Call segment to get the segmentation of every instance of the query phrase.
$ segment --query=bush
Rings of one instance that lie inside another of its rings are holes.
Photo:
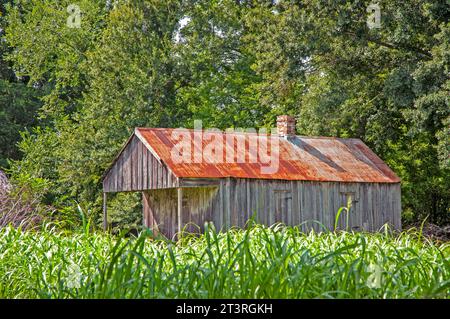
[[[18,184],[11,184],[4,173],[0,171],[0,228],[10,225],[14,227],[21,227],[24,229],[29,229],[40,225],[45,221],[49,219],[53,211],[52,207],[41,205],[41,195],[35,191],[37,187],[40,189],[45,188],[45,182],[42,180],[36,180],[32,183],[26,183],[22,185]]]

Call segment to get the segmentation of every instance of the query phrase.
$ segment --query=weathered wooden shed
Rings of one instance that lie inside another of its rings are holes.
[[[155,128],[137,128],[105,174],[103,179],[105,228],[107,219],[107,194],[117,192],[142,192],[144,225],[170,238],[186,226],[186,230],[195,231],[207,221],[213,222],[217,229],[225,230],[233,226],[243,227],[253,215],[257,222],[269,225],[280,222],[290,225],[302,225],[303,229],[333,229],[337,211],[350,199],[352,203],[348,226],[355,230],[377,231],[386,223],[397,229],[401,229],[401,217],[400,180],[390,168],[360,140],[351,138],[315,137],[296,136],[294,118],[282,115],[277,122],[278,134],[267,135],[237,132],[211,132],[199,130]],[[270,172],[263,172],[268,162],[263,156],[256,155],[252,147],[267,144],[270,137],[269,154],[277,157],[277,166]],[[216,148],[212,154],[221,153],[221,157],[205,155],[205,151],[211,151],[212,140],[222,144],[222,148]],[[339,227],[345,228],[345,218],[340,221]],[[191,138],[181,144],[180,136]],[[184,153],[182,161],[173,154],[181,156],[181,149]]]

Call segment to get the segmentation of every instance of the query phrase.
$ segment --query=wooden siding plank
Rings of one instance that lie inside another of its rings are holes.
[[[143,183],[142,179],[143,175],[143,170],[142,161],[143,153],[142,155],[143,149],[143,145],[142,143],[138,143],[137,146],[137,177],[136,175],[137,181],[137,188],[138,190],[142,190],[143,188]]]
[[[291,219],[291,223],[293,226],[301,224],[300,223],[300,217],[299,204],[298,183],[294,181],[291,182],[292,196],[292,206]]]
[[[157,189],[157,167],[156,162],[157,162],[155,158],[153,156],[152,158],[152,189]]]
[[[149,174],[149,189],[155,189],[154,186],[154,170],[155,168],[153,162],[154,164],[154,158],[155,157],[151,156],[149,158],[149,166],[148,170]]]
[[[232,212],[231,201],[232,197],[231,196],[231,179],[229,178],[227,179],[226,188],[226,195],[225,199],[226,209],[226,227],[228,230],[231,226],[231,216]]]
[[[142,156],[142,174],[143,178],[142,185],[142,189],[144,190],[148,189],[148,149],[147,151],[144,147]]]
[[[246,201],[246,205],[244,218],[247,220],[251,218],[252,218],[253,214],[252,209],[252,192],[250,191],[251,187],[251,185],[248,180],[245,180]]]
[[[369,204],[368,197],[368,188],[367,184],[361,184],[361,190],[362,188],[361,194],[364,194],[364,196],[361,196],[360,202],[361,200],[362,223],[362,226],[364,231],[370,231],[370,212],[368,202]]]
[[[331,189],[332,185],[327,183],[328,184],[322,184],[322,205],[321,212],[322,218],[321,223],[322,221],[323,226],[322,230],[329,229],[328,224],[329,226],[330,212],[330,208],[329,210],[330,203],[329,201]]]
[[[129,163],[130,167],[130,177],[129,175],[131,188],[130,190],[133,191],[137,189],[136,177],[137,173],[137,161],[136,154],[137,156],[136,148],[137,144],[134,138],[131,144],[130,155],[130,159]]]
[[[225,193],[224,195],[225,185],[225,181],[223,180],[220,181],[219,198],[219,212],[220,216],[219,217],[220,225],[220,229],[224,229],[224,220],[225,208],[224,199]]]

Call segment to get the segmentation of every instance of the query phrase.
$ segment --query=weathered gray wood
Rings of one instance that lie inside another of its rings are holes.
[[[331,185],[327,184],[323,184],[321,185],[322,193],[322,204],[321,213],[322,219],[321,221],[324,227],[329,230],[330,228],[330,214],[326,212],[330,212],[330,201]]]
[[[225,224],[224,219],[225,204],[224,203],[224,189],[225,189],[224,185],[225,181],[223,179],[220,183],[219,192],[219,209],[218,214],[220,215],[219,220],[219,224],[215,226],[219,229],[222,229],[223,225]]]
[[[256,180],[242,180],[223,179],[215,185],[200,187],[189,186],[183,189],[183,201],[182,222],[178,222],[178,208],[177,189],[149,190],[151,202],[154,206],[155,217],[159,220],[161,232],[172,238],[179,229],[180,224],[182,229],[186,223],[192,223],[198,225],[201,231],[204,222],[212,221],[218,230],[226,230],[233,226],[243,227],[254,210],[258,222],[269,225],[279,221],[291,225],[296,225],[309,221],[301,230],[306,231],[311,229],[325,230],[313,221],[316,217],[328,229],[333,230],[337,210],[347,204],[348,193],[342,193],[342,190],[353,191],[352,195],[357,201],[352,202],[352,207],[349,217],[349,229],[376,231],[387,221],[397,230],[400,226],[400,186],[396,184],[387,184],[379,185],[359,183],[341,188],[339,183],[330,182],[324,183],[296,181],[289,182]],[[338,226],[341,230],[346,228],[346,216],[343,212],[339,220]],[[392,200],[383,200],[388,197],[387,193],[392,193]],[[189,226],[187,231],[193,231],[199,228]],[[387,218],[386,220],[381,213],[384,208]]]
[[[395,229],[400,230],[402,230],[401,219],[401,188],[400,184],[398,184],[394,186],[394,206],[393,211],[394,225]]]
[[[142,188],[144,189],[148,189],[148,156],[149,152],[146,152],[144,148],[142,154],[143,157],[142,160],[142,171],[143,183]]]
[[[137,143],[137,149],[135,161],[136,161],[135,169],[136,179],[135,177],[136,182],[135,183],[135,187],[138,189],[143,189],[142,182],[142,176],[141,172],[143,172],[142,167],[142,151],[143,153],[142,143]]]
[[[177,214],[178,221],[177,219],[178,229],[179,234],[181,234],[183,222],[182,216],[183,214],[183,190],[180,186],[178,189],[177,187]]]
[[[103,195],[103,230],[106,231],[108,227],[107,216],[107,193],[104,192]]]
[[[238,214],[239,216],[238,197],[238,190],[242,191],[241,185],[239,184],[238,180],[234,179],[230,179],[230,191],[231,211],[230,226],[241,226],[239,223],[239,219]]]
[[[177,187],[177,179],[165,165],[159,162],[138,138],[134,137],[129,142],[104,178],[103,182],[104,192],[120,192],[143,191],[152,189]]]
[[[180,181],[180,187],[195,187],[210,186],[214,186],[219,185],[221,180],[219,179],[211,179],[187,178],[181,178]]]

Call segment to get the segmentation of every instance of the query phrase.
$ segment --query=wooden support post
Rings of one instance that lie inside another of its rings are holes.
[[[146,211],[148,205],[146,197],[146,194],[143,192],[141,192],[142,196],[142,208],[143,226],[149,228],[150,228],[150,226],[147,220]]]
[[[143,218],[143,223],[144,227],[149,228],[152,232],[155,237],[159,234],[158,224],[156,218],[152,209],[149,193],[145,191],[142,192],[142,196],[143,202],[142,200]]]
[[[107,193],[104,192],[103,195],[103,227],[104,231],[106,231],[108,226],[107,219]]]
[[[182,228],[182,203],[183,191],[181,187],[177,188],[177,199],[178,203],[177,207],[178,223],[178,233],[181,234]]]

